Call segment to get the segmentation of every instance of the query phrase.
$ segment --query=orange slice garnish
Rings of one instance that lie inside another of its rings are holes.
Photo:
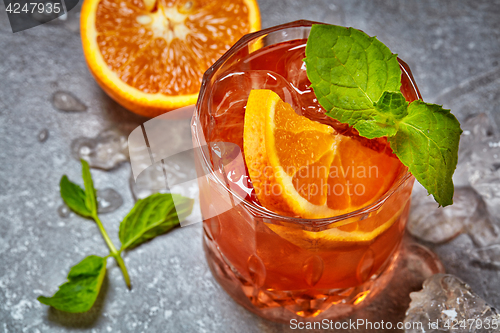
[[[245,112],[243,141],[245,158],[250,177],[258,199],[263,206],[273,211],[287,215],[304,217],[321,216],[334,216],[337,212],[327,207],[324,187],[328,178],[328,170],[332,162],[340,138],[332,127],[315,122],[296,114],[290,105],[282,101],[278,95],[270,90],[251,90]],[[324,171],[307,177],[299,177],[306,167]],[[308,196],[309,192],[315,195]]]
[[[148,117],[154,117],[167,111],[195,103],[197,98],[203,73],[243,35],[260,29],[260,15],[256,0],[85,0],[81,11],[81,32],[84,54],[90,70],[102,88],[115,100],[132,111]]]
[[[402,168],[401,162],[395,157],[385,152],[376,151],[364,145],[354,137],[341,136],[330,126],[316,122],[298,114],[272,90],[251,90],[245,111],[243,145],[246,164],[258,200],[266,208],[283,215],[314,219],[336,216],[354,211],[372,203],[389,190]],[[301,231],[275,225],[268,226],[286,238],[296,238],[300,232],[302,239],[350,242],[363,242],[371,240],[392,225],[400,212],[395,212],[394,217],[369,224],[353,223],[319,232]]]

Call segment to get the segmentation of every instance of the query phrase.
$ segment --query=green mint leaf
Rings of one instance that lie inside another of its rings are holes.
[[[133,208],[120,224],[119,237],[122,244],[122,250],[136,247],[144,242],[168,231],[177,225],[191,213],[193,206],[195,200],[176,194],[167,193],[163,194],[156,193],[144,199],[138,200]]]
[[[384,92],[377,103],[374,104],[376,112],[374,112],[371,119],[361,119],[354,123],[354,126],[362,136],[372,139],[387,136],[392,136],[396,134],[397,130],[396,125],[398,121],[407,115],[407,109],[408,103],[400,92]]]
[[[449,111],[444,109],[439,105],[425,103],[419,100],[408,105],[408,115],[397,124],[399,128],[396,135],[388,138],[391,147],[402,163],[409,167],[409,170],[415,177],[427,190],[442,207],[453,203],[454,188],[452,178],[457,164],[459,140],[462,132],[459,122]]]
[[[85,204],[87,208],[93,216],[97,214],[97,202],[93,182],[88,163],[85,160],[81,159],[82,169],[82,175],[84,183],[85,191]]]
[[[370,37],[364,33],[356,29],[330,25],[313,25],[306,46],[306,65],[307,75],[320,104],[327,110],[327,114],[341,122],[353,125],[360,119],[371,119],[376,110],[374,105],[380,98],[385,91],[399,91],[401,84],[401,71],[397,59],[397,55],[393,55],[389,49],[374,37]]]
[[[87,208],[85,198],[85,192],[81,188],[81,187],[74,183],[69,180],[65,174],[61,179],[60,184],[60,194],[63,200],[70,209],[76,213],[84,217],[92,217],[91,211]]]
[[[354,29],[328,25],[313,25],[306,45],[306,60],[307,74],[319,102],[325,109],[328,115],[357,129],[361,136],[369,138],[387,137],[392,149],[401,161],[442,207],[452,203],[454,189],[452,179],[457,162],[459,138],[462,131],[456,118],[447,110],[438,105],[428,104],[419,100],[409,104],[400,92],[401,80],[401,72],[397,58],[391,51],[375,38]]]
[[[53,307],[59,310],[74,313],[79,313],[88,311],[93,305],[99,293],[104,278],[106,273],[106,259],[102,257],[91,255],[82,260],[80,263],[72,267],[68,275],[68,281],[60,286],[58,291],[51,297],[40,296],[36,299],[42,303]]]
[[[387,136],[392,149],[404,165],[408,166],[409,170],[415,177],[428,191],[441,206],[451,205],[454,191],[452,176],[456,167],[458,154],[458,145],[461,132],[460,125],[457,119],[447,110],[438,105],[429,104],[419,100],[408,104],[401,92],[384,92],[380,99],[375,105],[376,111],[369,120],[361,119],[353,125],[363,137],[372,138]]]

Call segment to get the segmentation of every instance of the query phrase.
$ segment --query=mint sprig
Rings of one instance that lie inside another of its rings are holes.
[[[109,255],[105,257],[92,255],[85,258],[71,269],[68,275],[68,281],[60,286],[58,291],[51,297],[39,296],[38,301],[62,311],[77,313],[87,311],[92,307],[96,300],[106,273],[106,261],[107,257],[113,257],[122,271],[126,284],[130,289],[131,285],[127,269],[121,255],[122,251],[135,247],[153,238],[170,230],[176,226],[192,212],[194,200],[177,194],[154,194],[137,202],[130,212],[121,223],[119,237],[122,244],[121,249],[117,250],[107,233],[97,214],[97,202],[93,182],[88,163],[82,159],[82,176],[85,190],[68,179],[66,175],[61,178],[60,185],[60,193],[62,198],[71,210],[84,217],[94,219],[110,251]]]
[[[458,120],[447,110],[438,105],[426,103],[421,100],[408,103],[400,92],[401,82],[401,72],[397,58],[386,46],[376,39],[356,29],[330,25],[313,25],[307,42],[305,59],[308,78],[319,102],[329,116],[354,127],[361,136],[369,138],[387,137],[393,151],[401,161],[442,207],[452,204],[454,188],[452,178],[457,163],[459,139],[462,132]]]

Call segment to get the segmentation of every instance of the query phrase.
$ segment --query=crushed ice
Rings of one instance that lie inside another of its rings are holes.
[[[500,242],[500,229],[498,223],[500,212],[500,136],[497,132],[490,117],[483,112],[466,118],[461,125],[463,132],[460,143],[458,163],[453,180],[455,185],[454,204],[440,209],[431,196],[427,196],[427,192],[421,185],[416,182],[412,197],[412,207],[407,228],[410,233],[420,239],[433,243],[440,243],[448,241],[462,233],[468,233],[476,245],[480,247],[487,246]]]
[[[82,137],[75,139],[71,144],[71,151],[74,158],[78,160],[83,159],[87,161],[91,167],[109,170],[114,168],[129,159],[129,153],[128,149],[127,136],[118,129],[108,129],[98,134],[96,138]]]
[[[457,277],[447,274],[435,274],[423,283],[423,289],[418,292],[414,292],[410,294],[411,301],[410,306],[406,313],[405,324],[405,333],[412,333],[423,332],[430,333],[447,332],[462,333],[498,332],[500,324],[500,316],[497,311],[486,303],[483,299],[473,292],[469,286]],[[420,327],[415,323],[421,323]]]
[[[485,202],[490,215],[496,218],[500,217],[500,136],[493,136],[484,141],[472,145],[471,150],[470,160],[467,164],[467,170],[471,187],[482,197]]]
[[[413,189],[412,204],[407,230],[414,236],[425,241],[433,243],[441,243],[452,239],[462,233],[466,227],[476,215],[480,199],[474,191],[469,187],[457,188],[454,194],[454,204],[443,208],[439,208],[433,197],[427,195],[427,191],[417,181]]]

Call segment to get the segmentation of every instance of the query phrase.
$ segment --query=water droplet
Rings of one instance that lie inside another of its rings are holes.
[[[365,282],[370,277],[371,273],[374,263],[375,255],[372,249],[368,248],[368,249],[363,256],[358,265],[357,272],[357,276],[359,281],[361,282]]]
[[[64,203],[60,205],[57,210],[58,214],[61,218],[65,218],[69,217],[69,216],[71,212],[70,208]]]
[[[303,266],[303,270],[305,277],[306,283],[311,287],[317,284],[322,276],[324,267],[324,263],[321,257],[316,255],[311,257],[310,257],[305,261]]]
[[[49,133],[47,129],[43,129],[37,134],[38,141],[43,143],[44,142],[48,139]]]
[[[72,155],[78,160],[83,159],[87,161],[91,167],[107,170],[113,169],[121,163],[127,161],[129,157],[127,136],[117,129],[110,129],[99,133],[97,137],[93,138],[85,137],[81,137],[74,140],[71,144]]]
[[[257,256],[252,254],[248,259],[247,264],[248,269],[252,282],[259,287],[260,287],[264,284],[266,277],[266,271],[265,266],[261,259]]]
[[[86,111],[88,107],[84,104],[77,98],[72,94],[68,92],[64,91],[58,91],[53,94],[52,98],[52,102],[55,108],[62,111],[73,111],[77,112],[82,111]]]
[[[112,212],[119,208],[123,203],[123,199],[118,192],[111,188],[107,188],[105,189],[96,191],[97,200],[98,208],[98,212],[103,214]]]

